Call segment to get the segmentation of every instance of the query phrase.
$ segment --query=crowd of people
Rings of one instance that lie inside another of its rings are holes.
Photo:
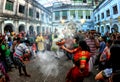
[[[49,33],[45,34],[39,33],[37,36],[35,33],[29,34],[31,33],[20,32],[22,33],[17,34],[14,32],[8,33],[10,32],[6,32],[4,35],[0,34],[0,71],[1,69],[0,75],[1,79],[4,75],[4,80],[6,80],[6,82],[10,82],[10,79],[8,73],[10,71],[14,68],[18,69],[19,73],[20,76],[25,75],[26,77],[30,77],[31,75],[27,73],[27,71],[24,61],[28,61],[32,58],[34,58],[38,55],[37,54],[38,51],[43,52],[46,50],[52,51],[55,52],[56,57],[59,59],[59,55],[57,55],[57,52],[61,49],[68,58],[68,60],[72,60],[73,62],[73,68],[72,66],[66,75],[66,82],[83,82],[85,77],[89,76],[93,69],[93,67],[97,68],[95,69],[100,71],[98,73],[95,77],[95,80],[102,82],[108,81],[111,82],[118,82],[120,81],[119,77],[120,77],[119,69],[120,71],[119,58],[117,54],[119,54],[120,42],[120,34],[118,33],[107,33],[104,35],[102,35],[94,30],[90,30],[92,31],[84,32],[80,31],[76,33],[74,33],[74,36],[69,36],[59,37],[59,35],[63,35],[65,34],[53,33]],[[24,73],[21,72],[23,71]]]
[[[104,35],[102,35],[93,30],[90,31],[85,33],[83,33],[77,34],[73,39],[73,48],[71,49],[64,46],[66,45],[60,45],[58,44],[61,48],[70,53],[74,53],[71,55],[73,56],[72,58],[74,66],[71,68],[66,77],[66,82],[83,82],[85,77],[90,75],[90,72],[92,72],[94,66],[98,71],[99,71],[97,75],[96,73],[95,79],[96,81],[103,82],[118,82],[120,81],[119,77],[120,77],[119,69],[120,71],[120,66],[118,62],[119,62],[119,57],[118,57],[120,45],[120,34],[118,33],[107,33]],[[75,44],[78,44],[77,47],[74,47]],[[81,39],[80,37],[83,37],[84,34],[84,38]],[[64,41],[65,43],[65,40]]]
[[[26,75],[24,76],[31,77],[31,75],[27,73],[27,70],[25,65],[25,61],[30,61],[32,59],[36,58],[37,54],[37,52],[44,52],[45,50],[50,51],[52,51],[56,53],[57,48],[54,46],[58,46],[55,43],[59,40],[55,41],[55,40],[57,37],[57,36],[55,37],[56,33],[49,33],[45,34],[41,33],[37,34],[33,33],[28,33],[21,31],[23,32],[18,33],[18,34],[14,32],[5,32],[5,34],[1,34],[0,32],[0,71],[1,69],[0,74],[2,81],[3,79],[7,81],[5,82],[10,82],[10,78],[8,74],[8,72],[12,71],[14,67],[15,68],[18,69],[19,73],[19,76]],[[2,79],[2,77],[3,77],[5,78]],[[24,73],[21,72],[23,71]]]

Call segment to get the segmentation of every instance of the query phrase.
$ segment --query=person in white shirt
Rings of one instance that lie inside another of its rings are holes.
[[[22,73],[21,68],[22,68],[25,75],[25,76],[29,77],[31,76],[27,73],[26,69],[23,58],[29,56],[30,55],[30,51],[28,47],[26,46],[28,46],[30,42],[27,40],[26,39],[24,43],[19,43],[15,50],[14,55],[14,62],[15,60],[17,67],[18,65],[19,74],[20,76],[24,74]]]

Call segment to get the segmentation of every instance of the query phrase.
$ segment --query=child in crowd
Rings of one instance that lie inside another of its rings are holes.
[[[37,44],[33,43],[32,48],[32,52],[34,57],[38,56],[37,55],[36,53],[37,49],[36,45]]]

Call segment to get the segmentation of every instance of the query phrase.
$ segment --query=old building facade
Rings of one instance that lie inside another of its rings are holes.
[[[40,4],[37,2],[33,0],[0,0],[0,33],[2,33],[2,34],[7,31],[11,32],[15,31],[14,32],[18,33],[22,31],[28,32],[31,33],[35,32],[38,33],[42,32],[45,33],[49,31],[51,31],[51,17],[52,13]]]
[[[93,12],[94,14],[94,23],[96,31],[101,32],[99,33],[105,34],[107,32],[111,33],[116,32],[120,32],[120,0],[104,0],[100,3],[102,4],[100,4],[95,8]]]
[[[64,28],[70,28],[70,29],[72,28],[76,30],[83,30],[85,31],[90,29],[93,28],[92,14],[93,10],[94,6],[93,8],[92,0],[88,0],[88,1],[86,0],[84,3],[82,0],[80,1],[71,1],[71,3],[65,4],[60,2],[56,3],[53,4],[53,27],[55,28],[59,27],[60,28],[66,29]]]

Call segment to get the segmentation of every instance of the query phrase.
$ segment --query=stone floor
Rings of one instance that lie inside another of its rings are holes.
[[[25,62],[28,73],[31,74],[31,77],[19,76],[18,71],[18,70],[14,68],[11,72],[8,73],[10,77],[11,81],[12,82],[65,82],[65,78],[66,74],[70,68],[71,66],[72,68],[72,62],[71,60],[67,60],[67,57],[61,52],[59,56],[60,59],[59,60],[53,52],[47,52],[43,53],[40,53],[36,55],[38,56],[34,59],[32,59],[28,62],[29,61]],[[85,79],[84,82],[97,82],[94,79],[94,77],[96,73],[94,70],[93,71],[90,76]]]

